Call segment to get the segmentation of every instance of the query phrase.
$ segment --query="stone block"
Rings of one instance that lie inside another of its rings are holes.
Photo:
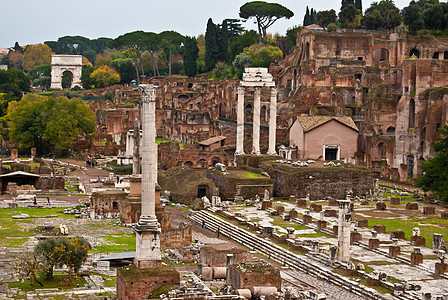
[[[418,203],[414,202],[408,202],[406,205],[406,210],[418,210]]]
[[[325,216],[328,217],[338,217],[337,212],[337,211],[332,209],[330,210],[325,210]]]
[[[411,264],[412,266],[421,264],[422,262],[423,264],[423,254],[419,253],[411,253]]]
[[[303,215],[303,223],[304,225],[312,223],[312,216],[310,215]]]
[[[357,226],[360,228],[368,228],[368,220],[364,219],[360,220],[357,220]]]
[[[386,230],[385,225],[374,225],[372,228],[372,230],[374,230],[379,234],[387,233],[386,232]]]
[[[269,208],[272,208],[272,202],[269,200],[263,200],[262,203],[262,210],[265,210]]]
[[[448,264],[444,263],[441,263],[439,262],[435,264],[435,272],[437,275],[442,274],[448,273]]]
[[[290,219],[296,219],[298,216],[298,212],[295,210],[291,210],[289,213]]]
[[[306,208],[307,206],[307,200],[303,199],[299,199],[298,201],[297,199],[296,205],[297,207],[302,208]]]
[[[426,246],[426,241],[424,237],[420,236],[412,236],[410,240],[410,242],[411,246],[424,247]]]
[[[328,205],[331,206],[338,206],[337,199],[332,198],[331,200],[330,198]]]
[[[35,158],[37,153],[37,148],[34,147],[30,149],[30,154],[31,158]]]
[[[379,286],[380,284],[380,280],[375,278],[367,277],[366,282],[368,286]]]
[[[389,256],[392,257],[397,257],[399,254],[400,256],[401,250],[400,246],[392,245],[393,246],[389,246]]]
[[[364,206],[369,205],[369,201],[368,200],[364,200],[361,202],[362,203],[360,204]]]
[[[233,257],[233,264],[237,264],[243,261],[247,260],[247,256],[248,254],[247,250],[234,248],[230,249],[216,249],[209,246],[205,246],[200,249],[200,259],[202,266],[215,267],[225,267],[227,264],[227,255],[232,253]]]
[[[141,299],[149,299],[152,293],[163,286],[173,286],[174,289],[180,284],[180,276],[177,271],[167,266],[163,266],[155,269],[138,269],[133,265],[129,266],[117,269],[116,285],[117,287],[117,298],[122,300]]]
[[[338,226],[336,225],[334,225],[332,229],[332,233],[334,236],[338,236]]]
[[[355,270],[350,269],[346,269],[344,270],[345,276],[357,276],[357,272],[356,268]]]
[[[379,248],[380,246],[380,240],[375,238],[371,238],[370,240],[369,238],[369,250],[373,250]]]
[[[232,264],[229,268],[229,276],[228,281],[230,285],[236,289],[241,289],[250,288],[255,286],[270,287],[276,287],[279,291],[281,288],[281,283],[282,281],[279,269],[270,265],[269,263],[262,261],[245,261],[238,264]]]
[[[326,229],[327,225],[327,222],[323,220],[318,220],[317,223],[317,230],[321,230]]]
[[[15,160],[18,159],[18,149],[11,149],[11,160]]]
[[[448,212],[441,212],[441,219],[443,219],[448,220]]]
[[[284,206],[283,206],[278,206],[276,209],[278,215],[282,214],[283,212],[284,214],[285,208]]]
[[[390,201],[390,205],[400,205],[400,198],[396,197],[391,197]]]
[[[423,214],[426,215],[434,215],[435,213],[435,207],[433,206],[424,206],[423,209]]]
[[[377,202],[375,206],[375,209],[378,210],[383,211],[387,209],[386,203],[382,202]]]
[[[362,240],[362,236],[361,233],[357,232],[351,232],[350,235],[350,244],[353,244],[357,242]]]
[[[314,203],[310,205],[310,211],[313,212],[321,212],[322,210],[322,205],[316,204],[314,204]]]
[[[391,239],[395,238],[397,239],[404,240],[405,238],[405,233],[401,230],[396,230],[391,232]]]

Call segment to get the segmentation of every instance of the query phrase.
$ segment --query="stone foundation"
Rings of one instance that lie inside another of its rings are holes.
[[[418,203],[414,202],[410,202],[406,204],[406,210],[418,210]]]
[[[423,207],[423,214],[426,215],[434,215],[435,213],[435,207],[433,206],[427,206]]]
[[[270,287],[276,287],[278,291],[281,289],[282,280],[278,269],[263,261],[245,261],[237,265],[233,264],[229,267],[229,276],[228,280],[230,284],[235,289],[244,289],[250,288],[255,286]]]
[[[329,201],[328,205],[331,206],[338,206],[337,199],[335,199],[331,198]]]
[[[375,206],[375,209],[378,210],[383,211],[387,209],[387,207],[385,203],[383,202],[377,202]]]
[[[412,266],[421,264],[422,262],[423,264],[423,254],[419,253],[411,253],[411,264]]]
[[[441,212],[441,219],[443,219],[448,220],[448,212]]]
[[[318,220],[317,223],[317,230],[321,230],[326,229],[327,225],[327,222],[322,220]]]
[[[424,247],[426,246],[426,241],[424,237],[420,236],[412,236],[410,240],[410,242],[411,246]]]
[[[443,274],[448,273],[448,264],[444,263],[440,263],[440,262],[435,264],[435,274],[440,275],[438,274]]]
[[[283,212],[284,214],[285,208],[284,206],[283,206],[278,206],[276,209],[278,215],[282,214]]]
[[[390,205],[400,205],[400,198],[396,197],[391,197],[390,201]]]
[[[312,223],[312,216],[310,215],[303,215],[303,224],[305,225],[311,223]]]
[[[121,300],[142,299],[155,298],[151,297],[152,293],[163,287],[173,286],[173,288],[180,283],[180,276],[178,272],[170,267],[164,266],[154,269],[138,269],[133,265],[117,269],[116,288],[117,286],[117,298]],[[163,289],[165,294],[168,290]]]
[[[338,236],[338,226],[336,225],[334,225],[332,229],[332,233],[334,236]]]
[[[389,256],[392,257],[397,257],[399,254],[400,256],[401,250],[400,246],[395,246],[395,245],[393,246],[389,246]]]
[[[321,212],[322,210],[322,205],[316,204],[311,204],[309,209],[310,209],[311,212]]]
[[[372,227],[372,230],[374,230],[379,234],[387,233],[386,232],[386,230],[384,225],[376,225]]]
[[[337,211],[332,209],[333,210],[325,210],[325,216],[328,217],[333,217],[337,218]]]
[[[272,202],[269,200],[263,200],[262,203],[262,209],[265,210],[269,208],[272,208]]]
[[[380,247],[380,243],[379,239],[376,239],[372,238],[370,239],[369,240],[369,250],[373,250],[378,248]]]
[[[405,238],[405,233],[401,230],[395,230],[397,231],[392,231],[391,234],[391,239],[394,238],[402,240],[406,239]]]
[[[227,263],[227,254],[233,254],[233,264],[237,264],[243,261],[247,261],[247,252],[246,250],[234,248],[230,249],[219,250],[209,246],[201,247],[200,253],[200,257],[202,266],[217,267],[226,267]]]
[[[360,228],[368,228],[368,220],[362,219],[364,220],[358,220],[357,222],[357,226]]]
[[[361,233],[357,232],[351,232],[350,235],[350,244],[353,244],[357,242],[362,240],[362,236]]]
[[[302,208],[306,208],[307,206],[307,200],[303,199],[299,199],[298,201],[297,199],[296,205],[297,207]]]

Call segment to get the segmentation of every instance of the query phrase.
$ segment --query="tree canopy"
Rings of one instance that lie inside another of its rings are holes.
[[[24,92],[30,92],[30,84],[31,78],[22,71],[14,68],[11,68],[7,70],[0,70],[0,93],[2,94],[0,108],[0,118],[4,116],[9,102],[14,101],[18,101],[21,99]]]
[[[199,49],[198,48],[196,39],[193,37],[188,37],[188,35],[185,39],[184,56],[183,58],[185,73],[188,77],[192,77],[196,76],[198,67],[196,61],[198,58]]]
[[[424,161],[420,167],[424,174],[417,180],[417,186],[422,187],[423,191],[428,191],[435,194],[436,197],[445,202],[448,202],[448,126],[446,125],[439,131],[439,135],[433,144],[433,147],[436,153],[435,156]]]
[[[22,65],[24,70],[28,71],[38,66],[51,63],[51,55],[54,54],[49,46],[42,44],[36,44],[32,45],[28,45],[25,49],[23,56],[23,61]]]
[[[280,18],[284,18],[288,19],[294,16],[293,12],[287,8],[279,4],[275,3],[269,3],[262,1],[252,1],[254,2],[249,2],[240,7],[239,16],[244,19],[255,18],[258,26],[259,39],[259,43],[266,41],[266,30]]]
[[[56,150],[65,150],[70,147],[82,136],[89,138],[95,129],[96,119],[94,114],[84,102],[79,98],[69,99],[65,97],[60,97],[56,98],[41,96],[33,94],[28,94],[18,102],[14,101],[9,104],[7,112],[6,119],[10,128],[9,135],[15,142],[20,143],[26,148],[37,147],[39,152],[43,154],[52,152]]]
[[[384,29],[392,29],[396,27],[401,24],[401,17],[399,9],[397,8],[392,0],[383,0],[379,2],[373,2],[369,8],[365,12],[364,16],[362,20],[362,25],[367,29],[373,30]]]

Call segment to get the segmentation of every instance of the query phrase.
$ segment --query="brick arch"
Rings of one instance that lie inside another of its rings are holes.
[[[196,164],[196,167],[199,168],[208,168],[208,164],[209,164],[207,160],[203,158],[202,158],[198,160]]]

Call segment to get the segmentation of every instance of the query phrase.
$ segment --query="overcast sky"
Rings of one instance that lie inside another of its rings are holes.
[[[22,45],[41,43],[68,35],[79,35],[94,39],[100,37],[106,37],[115,38],[122,34],[137,30],[150,31],[158,33],[165,30],[174,30],[184,35],[195,36],[205,32],[207,20],[211,17],[216,24],[227,18],[238,18],[240,6],[249,1],[241,0],[133,0],[129,1],[119,0],[15,0],[0,0],[0,18],[1,22],[0,37],[0,48],[11,47],[17,41]],[[313,7],[316,11],[334,9],[339,12],[341,1],[337,0],[271,0],[265,2],[276,2],[285,6],[294,12],[294,17],[288,20],[280,19],[268,29],[268,33],[278,33],[284,35],[287,29],[301,24],[306,10],[306,6]],[[395,0],[396,6],[401,9],[409,4],[410,0]],[[256,29],[252,18],[244,24],[246,29]],[[372,0],[363,0],[363,11],[370,6]]]

